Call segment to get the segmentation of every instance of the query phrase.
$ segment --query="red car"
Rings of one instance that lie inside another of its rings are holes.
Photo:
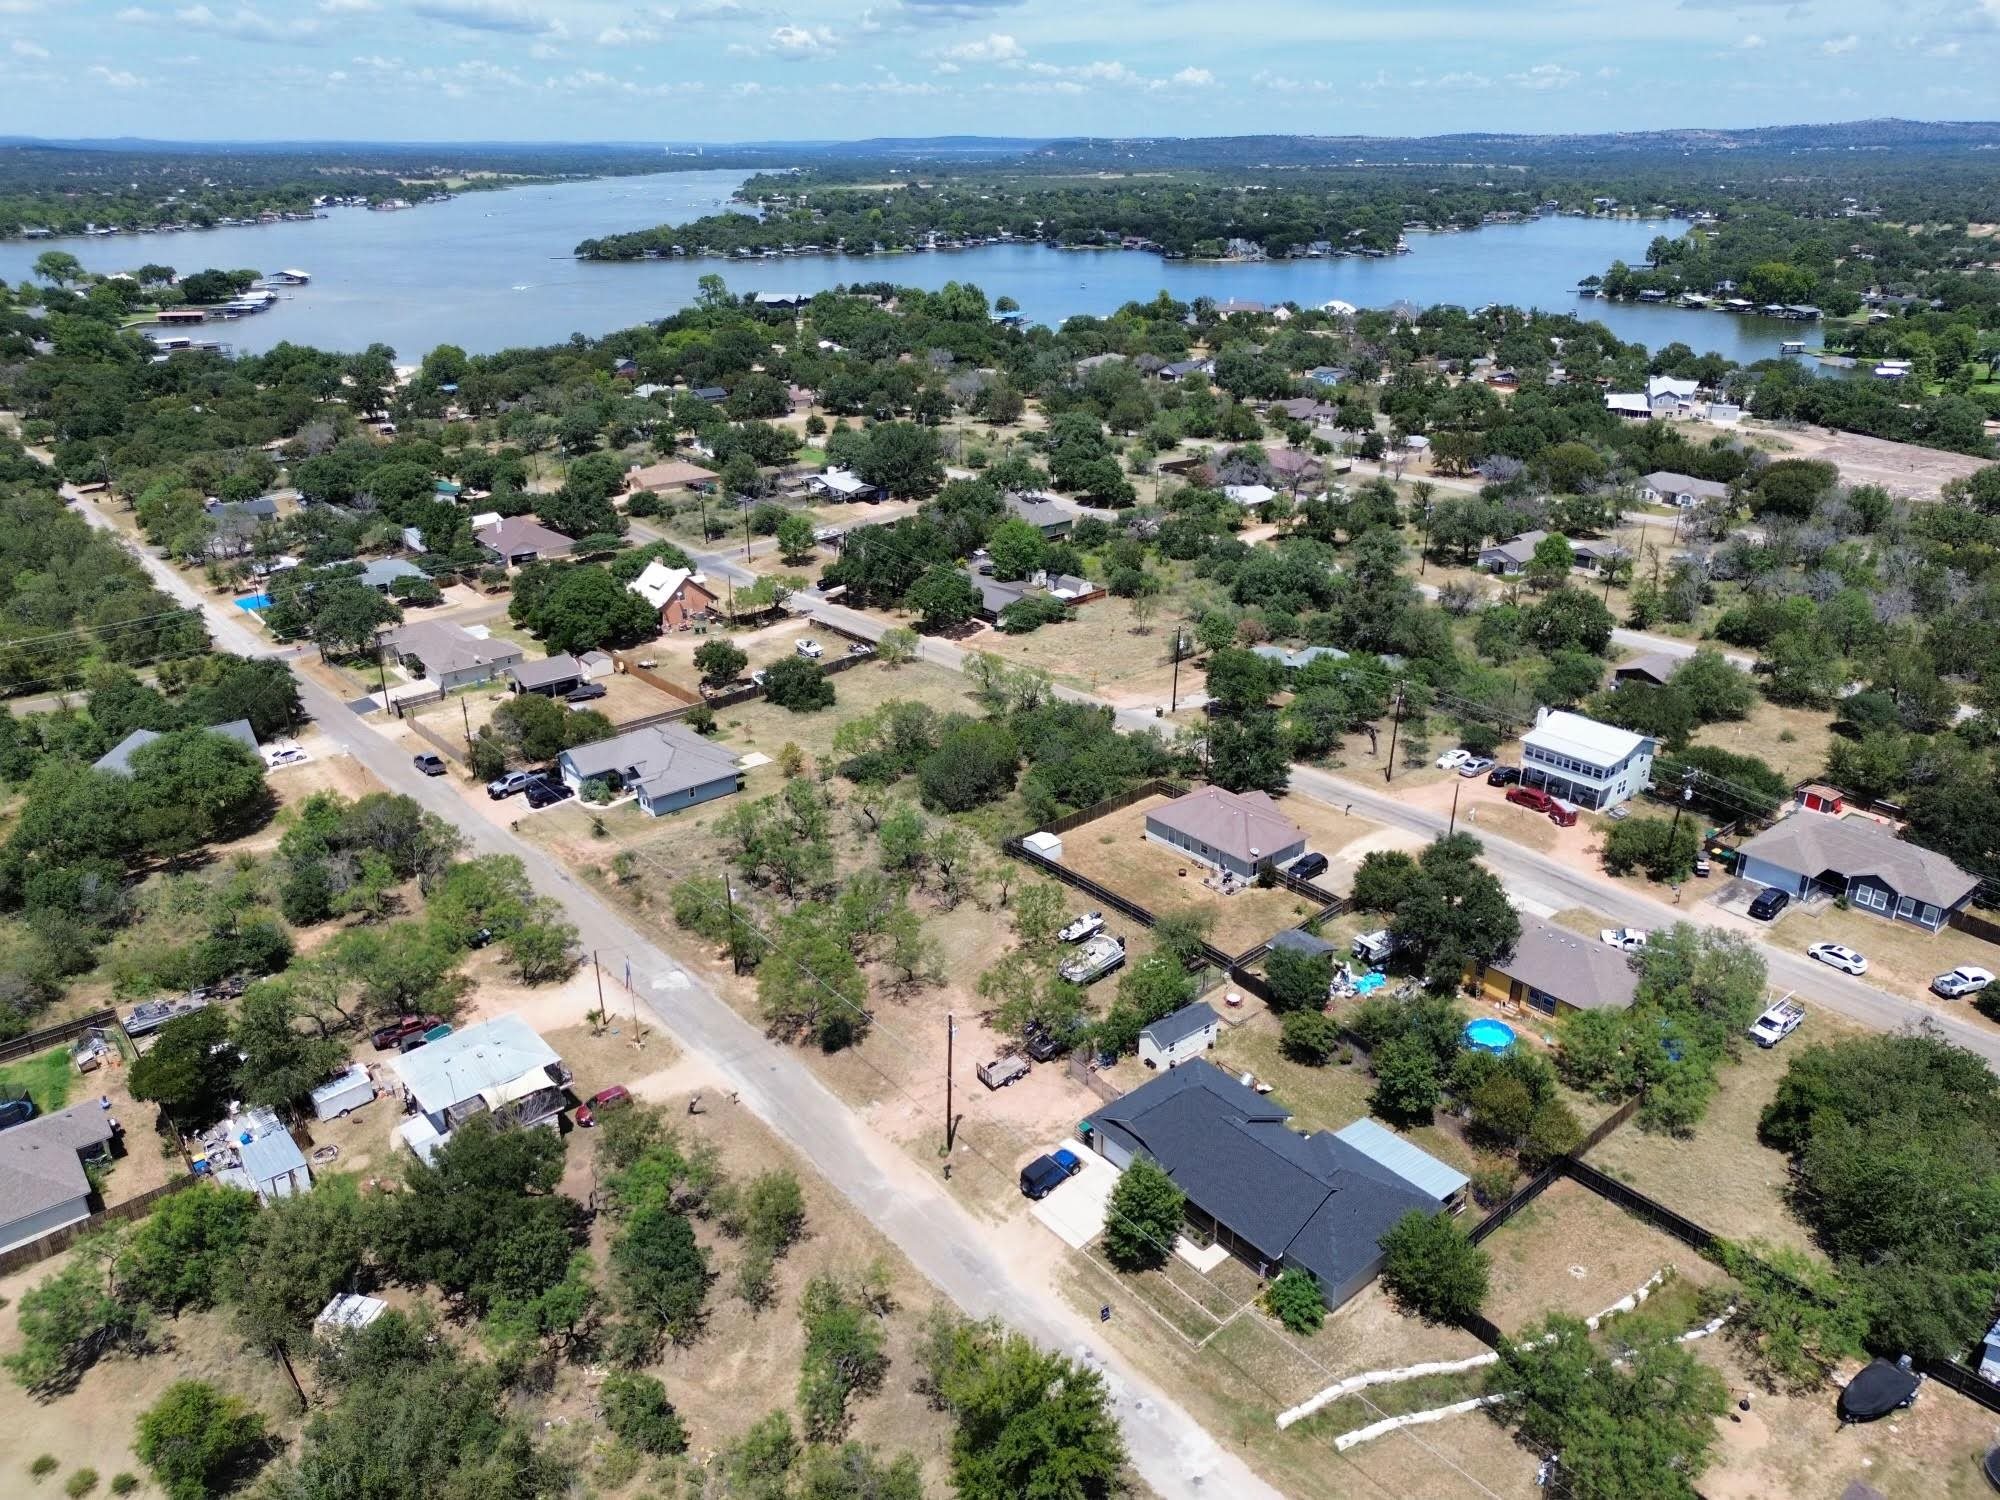
[[[578,1126],[586,1128],[593,1126],[602,1113],[629,1104],[632,1098],[625,1086],[611,1086],[597,1093],[578,1107],[575,1118]]]
[[[384,1051],[397,1048],[410,1037],[418,1036],[441,1023],[441,1018],[430,1016],[422,1017],[405,1015],[376,1029],[371,1033],[371,1041],[376,1051]]]
[[[1577,811],[1560,803],[1544,791],[1538,788],[1517,785],[1508,788],[1504,796],[1507,801],[1544,814],[1560,827],[1574,826],[1577,821]]]

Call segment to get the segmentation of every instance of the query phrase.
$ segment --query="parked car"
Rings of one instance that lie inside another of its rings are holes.
[[[1492,769],[1495,763],[1493,757],[1479,756],[1472,756],[1459,764],[1457,774],[1462,777],[1470,779],[1485,774]]]
[[[493,942],[496,935],[490,927],[483,926],[468,937],[468,947],[475,950],[482,949]]]
[[[375,1050],[384,1051],[397,1047],[410,1036],[420,1036],[429,1029],[440,1024],[440,1018],[433,1016],[418,1016],[404,1015],[393,1021],[376,1028],[371,1034],[371,1041]]]
[[[1775,887],[1766,887],[1753,899],[1748,908],[1748,915],[1754,919],[1762,921],[1774,920],[1790,903],[1790,894]]]
[[[864,657],[874,654],[876,647],[866,642],[853,642],[848,646],[846,654],[851,657]]]
[[[35,1117],[37,1111],[32,1099],[23,1097],[0,1100],[0,1131],[30,1121]]]
[[[1287,873],[1298,879],[1309,880],[1324,874],[1328,868],[1328,858],[1322,853],[1315,851],[1302,855],[1286,867]]]
[[[602,699],[607,695],[607,689],[603,683],[590,682],[582,684],[563,695],[565,702],[574,704]]]
[[[1059,940],[1065,943],[1079,943],[1095,935],[1105,927],[1102,912],[1092,911],[1075,917],[1058,933]]]
[[[1016,1054],[978,1064],[976,1074],[980,1082],[990,1090],[998,1090],[1027,1075],[1031,1070],[1027,1060]]]
[[[1943,998],[1954,999],[1979,992],[1991,985],[1994,977],[1990,971],[1980,967],[1967,965],[1938,976],[1931,982],[1930,989]]]
[[[1574,827],[1578,820],[1578,809],[1552,798],[1546,815],[1559,827]]]
[[[1490,786],[1503,787],[1518,784],[1521,778],[1521,773],[1518,767],[1497,764],[1488,774],[1487,781]]]
[[[418,770],[428,776],[436,777],[445,775],[447,771],[446,762],[435,752],[421,752],[413,756],[413,763]]]
[[[1625,927],[1600,930],[1600,941],[1623,952],[1632,953],[1644,949],[1648,940],[1647,931]]]
[[[750,674],[750,680],[753,686],[761,689],[765,686],[768,679],[768,670],[760,669]]]
[[[1509,788],[1505,794],[1505,801],[1547,815],[1556,804],[1554,799],[1542,789],[1518,785]]]
[[[1712,873],[1712,862],[1707,850],[1699,850],[1695,858],[1693,868],[1694,875],[1699,878],[1708,878]]]
[[[1858,976],[1867,973],[1868,961],[1859,951],[1838,943],[1823,942],[1810,945],[1806,950],[1809,956],[1822,963],[1848,974]]]
[[[1622,821],[1630,817],[1630,809],[1629,804],[1619,803],[1607,810],[1606,816],[1613,821]]]
[[[1081,1170],[1082,1162],[1069,1148],[1058,1148],[1055,1152],[1037,1157],[1022,1170],[1020,1177],[1021,1192],[1031,1200],[1040,1200]]]
[[[599,1091],[588,1100],[579,1105],[575,1117],[577,1125],[584,1128],[592,1127],[603,1113],[631,1103],[631,1095],[625,1086],[615,1085]]]
[[[1081,1024],[1060,1036],[1051,1032],[1038,1023],[1030,1022],[1024,1030],[1026,1052],[1034,1062],[1047,1062],[1074,1050],[1080,1040]]]
[[[1435,763],[1438,769],[1455,770],[1468,760],[1473,758],[1469,752],[1461,748],[1455,748],[1446,751],[1438,757]]]
[[[1759,1046],[1767,1049],[1774,1046],[1798,1027],[1805,1017],[1806,1011],[1797,1002],[1786,999],[1776,1003],[1764,1011],[1748,1028],[1748,1034]]]
[[[568,799],[576,794],[564,781],[546,776],[539,776],[534,778],[526,788],[526,797],[530,808],[540,809]]]
[[[824,649],[816,639],[810,638],[802,638],[795,643],[795,655],[811,660],[819,660],[824,654]]]
[[[267,767],[274,769],[280,767],[302,763],[310,759],[309,753],[295,744],[285,743],[263,747],[262,755]]]
[[[489,782],[486,787],[487,794],[491,800],[501,800],[526,790],[537,777],[537,773],[528,771],[513,771],[505,774]]]

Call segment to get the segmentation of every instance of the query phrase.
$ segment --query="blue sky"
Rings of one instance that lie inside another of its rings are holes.
[[[1253,132],[1407,134],[1747,125],[1884,116],[1991,118],[2000,52],[2000,0],[1621,0],[1076,0],[687,0],[667,6],[557,0],[0,0],[0,133],[215,138],[725,140],[943,134],[1219,134]]]

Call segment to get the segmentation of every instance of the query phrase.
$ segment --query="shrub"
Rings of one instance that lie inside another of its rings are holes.
[[[1272,992],[1271,1007],[1281,1013],[1323,1010],[1330,995],[1331,957],[1326,954],[1311,954],[1284,947],[1274,947],[1265,960],[1265,976]]]
[[[1398,1221],[1380,1241],[1384,1254],[1382,1277],[1385,1285],[1403,1306],[1431,1321],[1458,1322],[1477,1313],[1487,1294],[1489,1279],[1489,1257],[1461,1233],[1449,1215],[1413,1210]]]
[[[1326,1310],[1324,1299],[1317,1283],[1310,1274],[1296,1268],[1287,1268],[1267,1287],[1262,1298],[1265,1308],[1292,1332],[1304,1334],[1318,1331],[1323,1324]]]
[[[54,1473],[60,1466],[60,1462],[54,1455],[44,1453],[36,1458],[30,1466],[30,1475],[38,1481]]]
[[[265,1441],[263,1418],[243,1401],[199,1380],[175,1382],[139,1420],[134,1450],[152,1470],[171,1500],[199,1500],[228,1487]]]
[[[85,1467],[72,1473],[64,1483],[64,1493],[74,1500],[79,1500],[96,1488],[99,1480],[98,1472],[93,1468]]]
[[[834,685],[814,663],[799,657],[788,657],[773,663],[766,671],[764,693],[769,702],[794,712],[810,712],[832,706],[836,697]]]
[[[1111,1193],[1104,1241],[1107,1258],[1121,1270],[1132,1271],[1156,1268],[1166,1261],[1180,1228],[1185,1206],[1185,1196],[1164,1170],[1145,1158],[1137,1158],[1125,1169]]]
[[[1323,1066],[1328,1062],[1339,1042],[1339,1026],[1332,1018],[1319,1011],[1298,1011],[1286,1015],[1283,1022],[1281,1045],[1285,1056],[1294,1061],[1311,1066]]]
[[[122,1496],[130,1494],[137,1490],[140,1482],[135,1474],[122,1470],[111,1479],[109,1487],[112,1494]]]
[[[599,1394],[606,1427],[618,1438],[645,1453],[655,1456],[686,1451],[687,1433],[659,1380],[643,1373],[619,1371],[608,1376]]]

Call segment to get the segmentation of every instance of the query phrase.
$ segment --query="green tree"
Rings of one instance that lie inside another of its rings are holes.
[[[618,1438],[650,1456],[683,1453],[688,1445],[687,1433],[661,1382],[652,1376],[630,1371],[613,1371],[599,1389],[599,1400],[606,1427]]]
[[[821,1444],[837,1440],[846,1432],[851,1417],[850,1404],[854,1399],[878,1389],[889,1364],[884,1348],[885,1338],[882,1324],[832,1278],[823,1276],[812,1279],[802,1293],[800,1310],[806,1338],[798,1390],[798,1402],[807,1439]]]
[[[1310,1274],[1296,1267],[1287,1267],[1266,1288],[1261,1299],[1265,1308],[1293,1333],[1306,1334],[1317,1332],[1323,1326],[1326,1310],[1325,1301],[1317,1282]]]
[[[1525,570],[1525,575],[1530,587],[1543,590],[1554,588],[1566,582],[1575,566],[1575,555],[1569,539],[1558,531],[1545,536],[1537,542]]]
[[[230,1028],[227,1013],[217,1006],[171,1020],[162,1028],[153,1047],[130,1067],[129,1084],[133,1097],[158,1104],[183,1130],[200,1128],[222,1117],[234,1089],[237,1067],[235,1055],[227,1046]]]
[[[172,1500],[201,1500],[234,1486],[265,1450],[264,1419],[244,1402],[203,1381],[181,1380],[168,1387],[157,1402],[138,1418],[134,1449]]]
[[[1104,1235],[1104,1252],[1113,1265],[1125,1272],[1152,1269],[1164,1264],[1179,1233],[1185,1209],[1186,1197],[1165,1171],[1145,1157],[1138,1157],[1122,1172],[1110,1196]]]
[[[1682,818],[1677,830],[1671,820],[1662,818],[1632,818],[1615,826],[1605,840],[1603,858],[1606,869],[1615,874],[1625,874],[1636,868],[1643,869],[1650,879],[1661,882],[1677,882],[1690,877],[1699,847],[1699,827],[1693,818]]]
[[[975,617],[980,607],[980,594],[970,579],[955,567],[939,563],[925,571],[908,589],[904,603],[918,615],[922,630],[933,632],[947,630],[963,624]]]
[[[647,1345],[663,1335],[679,1344],[689,1342],[700,1329],[710,1277],[707,1252],[698,1244],[687,1216],[666,1207],[648,1204],[629,1214],[612,1244],[609,1255],[611,1278],[621,1312],[644,1334]]]
[[[1019,517],[1010,516],[995,524],[987,539],[987,550],[993,562],[994,576],[1003,581],[1025,579],[1040,567],[1048,545],[1040,529]]]
[[[775,532],[779,553],[784,562],[795,565],[805,562],[814,555],[816,548],[812,518],[803,512],[789,511],[779,520]]]
[[[69,1391],[101,1356],[118,1346],[143,1342],[148,1323],[141,1307],[115,1293],[109,1276],[115,1262],[116,1244],[110,1236],[98,1235],[79,1242],[67,1267],[41,1281],[21,1297],[16,1316],[21,1348],[0,1360],[21,1387],[48,1397]]]
[[[1068,904],[1065,888],[1052,882],[1038,881],[1022,887],[1014,898],[1012,922],[1015,935],[1024,949],[1047,952],[1057,947],[1059,932],[1066,923]]]
[[[822,907],[804,906],[779,921],[773,943],[757,967],[759,1003],[766,1023],[775,1033],[793,1040],[812,1039],[829,1053],[858,1041],[868,1029],[867,986],[859,966]]]
[[[721,688],[739,679],[748,667],[749,657],[745,651],[727,639],[716,637],[705,641],[695,649],[693,662],[706,686]]]
[[[1305,1011],[1323,1011],[1331,992],[1331,956],[1326,953],[1309,953],[1295,948],[1279,946],[1271,949],[1265,960],[1265,978],[1272,992],[1271,1006],[1281,1014]]]
[[[1403,1216],[1382,1238],[1384,1284],[1404,1307],[1431,1321],[1458,1323],[1479,1312],[1489,1287],[1490,1260],[1485,1251],[1465,1237],[1449,1214],[1412,1211]]]
[[[1320,1010],[1299,1010],[1284,1016],[1281,1039],[1282,1050],[1289,1059],[1311,1066],[1324,1066],[1342,1044],[1338,1022]]]
[[[765,670],[764,695],[771,703],[797,713],[813,712],[833,705],[836,696],[834,684],[814,662],[793,656],[780,659]]]
[[[259,1207],[254,1194],[219,1186],[209,1191],[183,1192],[163,1200],[130,1234],[118,1259],[118,1274],[122,1287],[152,1307],[169,1314],[212,1305],[249,1238],[250,1224]]]
[[[1421,1038],[1406,1035],[1392,1038],[1374,1050],[1370,1058],[1377,1083],[1369,1101],[1376,1112],[1397,1122],[1429,1123],[1442,1094],[1436,1055]]]
[[[871,429],[853,467],[865,482],[877,486],[892,498],[924,498],[936,493],[944,483],[943,452],[936,433],[918,425],[901,421],[881,423]]]

